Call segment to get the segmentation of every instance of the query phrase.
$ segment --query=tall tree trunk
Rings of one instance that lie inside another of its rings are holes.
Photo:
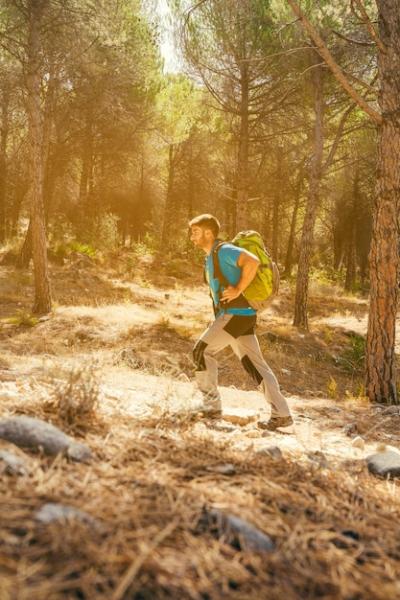
[[[248,184],[249,152],[249,88],[248,63],[244,61],[240,64],[241,75],[240,82],[241,90],[240,113],[240,128],[238,149],[237,170],[236,229],[246,229],[248,222]]]
[[[346,261],[346,272],[344,289],[347,291],[353,291],[356,277],[356,260],[355,237],[355,229],[354,224],[352,222],[348,242]]]
[[[170,238],[174,223],[177,217],[175,208],[174,195],[175,164],[176,160],[176,154],[177,150],[174,149],[174,144],[169,144],[168,161],[168,178],[166,199],[164,213],[163,227],[161,241],[163,249],[169,247]]]
[[[189,221],[193,218],[194,214],[195,194],[195,187],[194,170],[195,166],[193,158],[193,146],[192,141],[189,141],[188,156],[188,170],[187,193],[187,216]],[[189,251],[192,246],[189,235],[188,234],[186,244],[186,250]]]
[[[56,83],[54,62],[50,61],[44,109],[43,122],[43,148],[42,155],[44,175],[43,176],[43,197],[45,216],[46,228],[48,223],[50,208],[55,181],[55,176],[56,158],[51,156],[52,134],[54,123],[54,111]]]
[[[359,179],[358,170],[356,166],[356,171],[354,176],[352,193],[351,198],[351,206],[349,216],[349,225],[346,262],[346,273],[344,289],[347,291],[353,291],[356,278],[356,237],[357,217],[357,213],[359,205]]]
[[[294,316],[293,324],[301,329],[308,330],[308,292],[310,264],[313,246],[315,220],[319,201],[319,195],[323,149],[323,74],[321,66],[314,66],[311,77],[313,85],[315,119],[314,130],[314,149],[310,169],[309,193],[307,198],[306,209],[302,231],[297,279],[296,286]],[[320,61],[319,57],[315,52],[315,65]]]
[[[89,205],[93,178],[93,133],[92,114],[90,108],[86,112],[86,120],[84,132],[84,138],[82,146],[82,161],[80,181],[79,204],[82,210],[90,209]]]
[[[272,229],[271,224],[272,220],[271,215],[271,198],[268,194],[265,199],[263,214],[263,235],[267,249],[271,252],[272,242]]]
[[[9,92],[6,88],[2,93],[1,114],[1,126],[0,149],[0,243],[4,242],[6,237],[6,206],[7,180],[7,146],[9,130]]]
[[[290,228],[289,236],[285,260],[284,275],[286,277],[290,277],[292,272],[293,264],[293,251],[296,232],[298,210],[299,210],[301,194],[303,182],[303,166],[302,166],[298,176],[295,195],[295,201],[292,214]]]
[[[279,213],[282,195],[282,172],[283,150],[282,146],[278,146],[277,158],[276,181],[275,190],[273,198],[272,215],[272,257],[275,262],[278,262],[279,246]]]
[[[383,119],[379,128],[378,149],[377,178],[370,258],[370,305],[367,336],[366,383],[367,394],[371,401],[389,403],[397,403],[395,371],[395,328],[398,293],[398,272],[399,250],[398,216],[400,187],[400,14],[399,0],[377,0],[380,38],[386,48],[386,52],[379,52],[380,102]]]
[[[35,296],[33,312],[41,314],[48,313],[51,309],[51,296],[48,269],[43,200],[43,129],[41,103],[40,50],[40,30],[44,11],[48,4],[48,0],[30,0],[28,4],[28,58],[26,82],[27,88],[27,105],[28,127],[30,150],[30,184],[32,247],[32,253],[34,268]]]
[[[21,268],[28,268],[32,257],[32,219],[30,218],[27,231],[26,230],[24,241],[21,248],[18,259],[17,266]]]

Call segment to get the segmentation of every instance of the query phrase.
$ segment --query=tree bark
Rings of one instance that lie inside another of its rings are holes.
[[[9,130],[9,91],[5,88],[2,94],[1,113],[1,126],[0,149],[0,243],[4,242],[6,237],[6,204],[7,182],[7,146]]]
[[[290,277],[292,272],[293,264],[293,253],[296,230],[298,210],[299,210],[300,202],[303,180],[303,167],[301,167],[297,182],[296,189],[296,193],[294,206],[291,220],[289,236],[285,260],[284,272],[283,277]]]
[[[52,135],[54,124],[55,93],[56,89],[55,68],[53,62],[50,60],[47,86],[44,109],[43,120],[43,152],[42,156],[43,166],[43,197],[46,228],[48,223],[52,197],[55,184],[55,175],[57,159],[51,156],[52,140]]]
[[[237,166],[237,174],[236,225],[237,229],[246,229],[248,222],[248,194],[249,140],[249,87],[248,66],[247,62],[243,61],[240,66],[241,75],[240,80],[241,93],[240,108],[240,127]]]
[[[278,146],[277,159],[276,182],[272,208],[272,257],[275,262],[278,262],[279,246],[279,213],[282,196],[282,172],[283,150],[282,146]]]
[[[309,275],[311,256],[313,247],[314,231],[317,209],[319,201],[319,192],[322,166],[323,144],[323,75],[321,66],[315,66],[312,71],[312,80],[314,100],[315,121],[314,128],[314,149],[310,167],[309,184],[309,191],[307,199],[305,216],[302,231],[295,298],[294,319],[293,324],[297,327],[308,331],[308,295]],[[315,64],[320,61],[318,55],[315,55]]]
[[[84,131],[84,137],[82,145],[82,160],[79,197],[79,204],[82,210],[87,211],[93,214],[93,208],[91,205],[91,199],[93,184],[93,124],[92,119],[93,119],[91,111],[89,107],[86,112],[86,121]]]
[[[163,227],[161,241],[163,249],[170,246],[170,240],[173,224],[176,218],[174,196],[174,187],[176,154],[177,150],[174,149],[174,144],[169,144],[168,161],[168,178],[166,199],[164,213]]]
[[[379,67],[380,89],[379,101],[382,111],[382,123],[379,128],[376,195],[375,200],[370,259],[370,306],[367,337],[366,383],[367,394],[371,401],[386,403],[397,403],[397,396],[395,374],[395,329],[398,293],[399,234],[398,229],[398,219],[400,184],[400,13],[399,0],[377,0],[379,29],[381,39],[388,52],[379,52]]]
[[[40,48],[41,24],[44,11],[49,0],[31,0],[28,4],[28,45],[27,49],[28,57],[26,82],[27,90],[27,104],[28,130],[30,150],[30,189],[32,244],[32,253],[34,268],[35,295],[33,313],[42,314],[48,313],[51,309],[51,296],[48,269],[43,199],[43,128],[41,104]]]
[[[356,170],[354,177],[352,189],[351,203],[349,215],[349,225],[347,246],[346,269],[346,273],[344,289],[347,291],[353,291],[356,279],[356,243],[357,215],[359,204],[359,177],[358,170]]]

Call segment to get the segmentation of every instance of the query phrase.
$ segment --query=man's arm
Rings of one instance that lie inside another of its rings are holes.
[[[238,258],[237,265],[242,271],[240,280],[236,286],[230,286],[225,289],[221,297],[221,301],[230,302],[239,296],[249,285],[255,276],[260,262],[258,258],[246,252],[241,252]]]

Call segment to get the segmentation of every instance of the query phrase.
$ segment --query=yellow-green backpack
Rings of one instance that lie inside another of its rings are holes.
[[[279,288],[280,278],[279,271],[277,266],[266,249],[261,235],[258,232],[251,230],[239,232],[230,243],[246,250],[254,255],[261,261],[255,277],[248,287],[244,290],[243,295],[252,307],[258,311],[261,311],[267,307],[278,292]],[[225,242],[220,242],[213,251],[213,256],[214,272],[216,276],[224,286],[229,285],[220,268],[218,258],[218,251]]]

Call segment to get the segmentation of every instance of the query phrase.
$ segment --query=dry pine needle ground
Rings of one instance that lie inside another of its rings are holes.
[[[140,423],[117,416],[110,421],[108,432],[85,434],[96,457],[91,465],[74,464],[61,457],[53,459],[32,455],[31,475],[18,478],[4,475],[1,481],[0,508],[0,600],[112,599],[247,599],[344,598],[351,600],[372,598],[385,600],[400,596],[397,574],[400,561],[400,544],[397,525],[400,517],[400,503],[395,493],[399,488],[372,478],[361,464],[339,470],[307,466],[288,459],[275,460],[269,457],[233,452],[226,443],[219,445],[197,434],[190,422],[174,427],[145,428]],[[245,519],[270,536],[276,544],[276,551],[265,555],[240,551],[197,526],[204,506],[215,507]],[[58,502],[82,509],[98,520],[99,528],[75,521],[39,527],[33,515],[46,502]],[[210,466],[231,463],[235,471],[232,476],[210,472]]]

